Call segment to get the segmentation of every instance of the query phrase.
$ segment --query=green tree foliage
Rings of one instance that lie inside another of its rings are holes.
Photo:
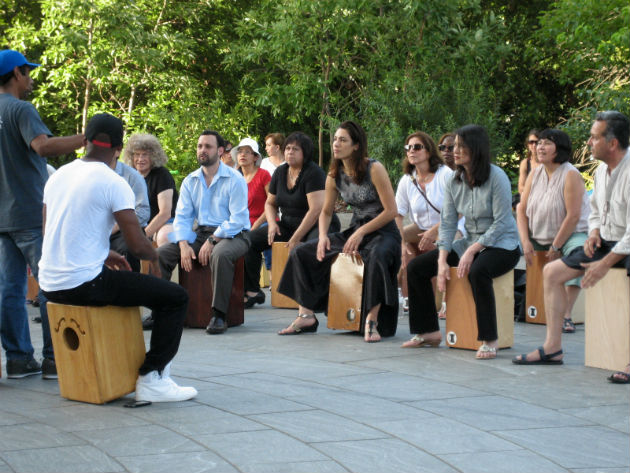
[[[470,122],[488,127],[496,158],[514,177],[525,132],[532,127],[564,126],[581,150],[595,110],[616,109],[629,114],[630,10],[626,0],[558,0],[554,2],[499,0],[160,0],[0,0],[0,30],[3,46],[18,49],[44,65],[33,72],[37,85],[32,100],[56,135],[80,132],[90,114],[106,110],[123,118],[128,132],[156,133],[170,157],[169,166],[181,179],[196,166],[193,149],[200,129],[215,128],[234,142],[247,135],[261,141],[268,132],[302,130],[317,138],[320,162],[327,164],[330,134],[341,120],[357,119],[369,133],[371,155],[384,161],[394,182],[400,174],[401,146],[407,133],[421,128],[435,137]]]
[[[564,88],[565,92],[560,98],[563,102],[561,113],[556,119],[569,133],[580,149],[581,161],[587,161],[588,151],[584,145],[594,115],[597,110],[617,110],[630,116],[630,5],[625,0],[560,0],[552,4],[550,10],[540,17],[540,26],[533,38],[533,46],[539,57],[538,70],[551,77]]]

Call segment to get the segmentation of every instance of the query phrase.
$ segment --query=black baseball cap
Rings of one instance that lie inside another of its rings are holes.
[[[119,146],[123,144],[123,124],[121,120],[107,113],[101,113],[93,116],[89,121],[86,128],[85,135],[86,139],[97,146],[110,148]]]

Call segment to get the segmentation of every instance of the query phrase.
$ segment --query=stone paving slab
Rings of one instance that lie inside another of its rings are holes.
[[[156,404],[136,410],[122,407],[133,395],[100,406],[61,399],[57,382],[35,376],[19,380],[0,379],[0,472],[124,471],[137,472],[347,472],[543,472],[618,473],[630,471],[630,386],[608,384],[606,371],[584,367],[584,329],[564,337],[565,366],[526,367],[511,365],[512,356],[536,348],[544,338],[545,326],[516,323],[514,348],[499,351],[497,360],[476,361],[472,351],[445,348],[406,350],[399,347],[408,337],[407,317],[400,316],[398,334],[377,344],[365,344],[359,335],[326,329],[323,315],[317,335],[278,337],[276,332],[290,323],[296,311],[270,308],[268,291],[266,303],[246,312],[244,325],[219,336],[209,336],[201,329],[186,329],[171,373],[179,384],[196,386],[200,396],[189,402]],[[36,352],[41,351],[41,327],[30,323]]]

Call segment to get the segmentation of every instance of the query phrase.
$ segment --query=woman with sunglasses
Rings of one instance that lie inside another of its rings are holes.
[[[539,134],[536,148],[537,158],[541,165],[531,172],[526,181],[517,210],[517,222],[526,264],[530,266],[533,262],[534,251],[546,251],[547,261],[552,261],[570,253],[576,248],[583,246],[587,238],[590,207],[583,178],[577,169],[570,163],[571,151],[571,140],[565,132],[555,129],[547,129]],[[565,283],[566,303],[562,333],[575,333],[575,327],[571,317],[571,311],[579,294],[581,278],[576,278]]]
[[[297,246],[291,253],[278,288],[279,292],[290,297],[299,303],[298,317],[286,328],[279,335],[293,335],[306,332],[315,332],[319,324],[314,314],[327,308],[331,266],[337,253],[360,254],[364,263],[364,269],[361,314],[365,314],[364,337],[365,342],[379,342],[382,336],[395,335],[398,316],[398,302],[396,277],[400,264],[400,234],[394,221],[397,212],[394,194],[387,172],[382,164],[367,157],[367,137],[363,129],[356,122],[346,121],[335,132],[333,142],[333,158],[325,185],[325,200],[319,219],[319,238]],[[349,229],[339,233],[327,234],[338,196],[353,207],[353,215]]]
[[[419,131],[410,135],[406,138],[404,148],[406,155],[403,161],[403,170],[404,174],[398,185],[396,193],[396,201],[398,212],[396,223],[402,236],[402,272],[406,273],[406,265],[415,255],[434,249],[437,238],[440,221],[440,213],[444,196],[444,189],[447,181],[452,177],[453,171],[445,165],[432,138],[426,133]],[[407,294],[406,274],[403,274],[401,278],[402,295],[406,298]],[[403,227],[403,220],[408,215],[412,223]]]
[[[539,163],[537,155],[537,145],[539,138],[539,130],[533,129],[528,132],[525,144],[527,150],[526,153],[526,157],[521,161],[519,169],[518,191],[521,195],[524,190],[526,180],[529,174],[539,166]]]
[[[433,303],[434,295],[431,278],[437,275],[438,290],[444,291],[450,275],[450,266],[457,266],[457,278],[467,277],[470,282],[477,315],[478,338],[482,343],[476,355],[477,359],[495,359],[498,342],[495,301],[492,280],[514,268],[520,257],[518,234],[515,221],[512,215],[510,182],[506,174],[497,166],[491,164],[489,139],[485,128],[475,125],[468,125],[456,130],[454,158],[457,169],[452,179],[448,181],[445,190],[439,232],[438,249],[420,255],[410,262],[407,269],[409,288],[409,317],[411,333],[417,334],[404,346],[409,347],[437,347],[442,342],[436,309]],[[465,217],[466,237],[455,240],[459,214]]]
[[[455,135],[452,133],[446,133],[440,137],[438,147],[445,164],[451,169],[454,170],[456,169],[454,162],[454,158],[453,153],[454,149]]]

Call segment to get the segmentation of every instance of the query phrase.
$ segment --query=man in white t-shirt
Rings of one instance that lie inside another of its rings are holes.
[[[134,211],[135,205],[134,194],[127,182],[109,167],[122,145],[123,128],[120,120],[108,114],[97,114],[88,122],[85,135],[86,156],[62,167],[50,178],[44,190],[44,235],[42,255],[40,262],[40,285],[44,294],[50,301],[65,304],[93,306],[115,305],[122,306],[146,306],[153,310],[154,324],[149,350],[141,367],[136,385],[136,400],[157,402],[182,401],[196,396],[197,392],[193,387],[179,387],[169,376],[171,362],[179,347],[188,300],[187,292],[178,285],[154,276],[160,276],[157,254],[141,229]],[[120,229],[129,249],[136,257],[150,261],[150,276],[132,272],[129,264],[123,256],[110,249],[109,237],[115,222]]]

